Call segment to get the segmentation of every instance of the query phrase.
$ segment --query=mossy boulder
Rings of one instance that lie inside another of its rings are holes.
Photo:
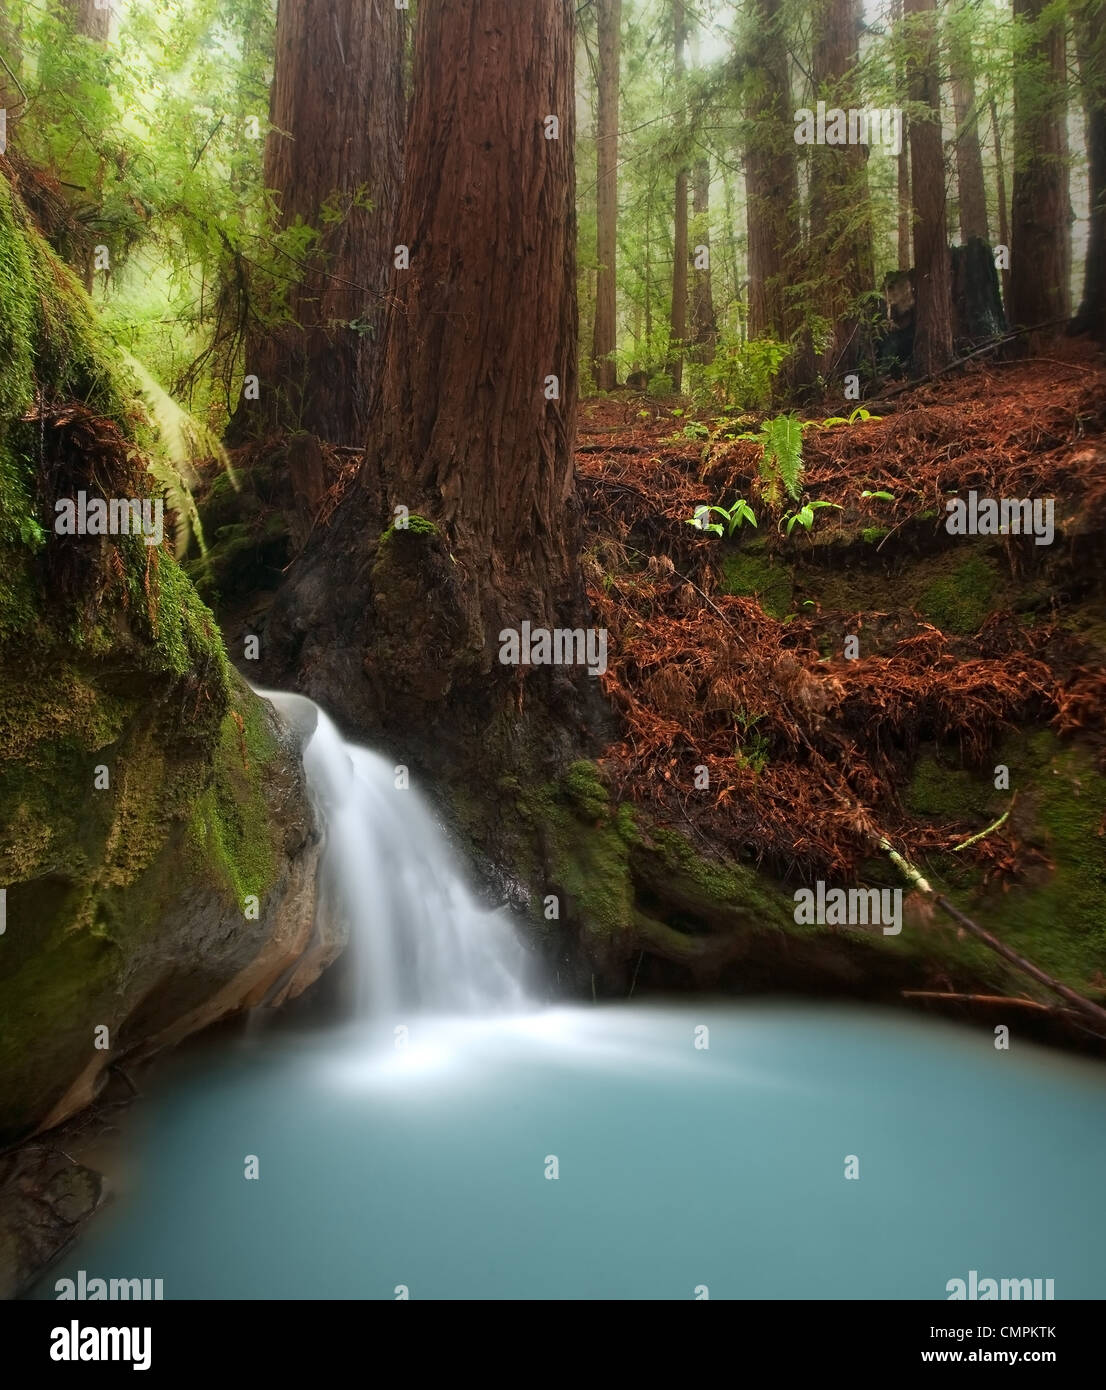
[[[85,293],[42,240],[12,186],[9,167],[0,159],[0,538],[0,885],[5,891],[5,927],[0,942],[0,1144],[57,1122],[92,1099],[110,1064],[284,989],[312,940],[314,868],[319,847],[295,742],[229,665],[213,617],[167,550],[135,534],[56,536],[53,501],[84,487],[106,497],[149,497],[152,485],[142,454],[143,422],[114,351],[101,335]]]

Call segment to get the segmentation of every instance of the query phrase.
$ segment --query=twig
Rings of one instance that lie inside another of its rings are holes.
[[[965,840],[958,845],[954,846],[952,852],[959,852],[988,835],[1002,826],[1008,818],[1013,805],[1013,800],[1009,809],[990,826]]]

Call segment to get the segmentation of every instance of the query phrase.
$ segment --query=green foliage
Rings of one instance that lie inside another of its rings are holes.
[[[776,379],[791,350],[786,345],[770,339],[756,339],[747,341],[735,334],[721,336],[717,344],[713,360],[697,369],[697,383],[691,393],[698,406],[716,409],[765,410],[771,405]]]
[[[816,500],[805,504],[795,511],[784,516],[781,520],[780,525],[786,525],[785,535],[790,536],[796,524],[800,525],[809,532],[813,525],[815,513],[818,509],[827,508],[842,509],[839,504],[823,500]]]
[[[770,506],[779,506],[785,493],[794,502],[800,497],[803,468],[802,447],[803,422],[792,414],[777,416],[762,423],[758,433],[745,432],[735,437],[761,443],[760,475],[765,485],[765,497]]]
[[[865,489],[861,494],[862,499],[873,499],[885,501],[894,501],[894,495],[886,491],[873,491]]]
[[[821,421],[812,420],[804,422],[804,425],[825,429],[841,425],[849,425],[870,420],[882,420],[882,416],[873,416],[866,407],[858,407],[852,411],[848,417],[838,416],[830,417]]]
[[[720,536],[724,534],[722,524],[707,522],[711,513],[716,513],[723,517],[726,524],[725,534],[730,536],[746,522],[755,528],[757,524],[755,515],[745,499],[738,498],[729,510],[720,506],[710,506],[704,505],[697,507],[693,518],[687,519],[686,523],[702,531],[711,532]]]

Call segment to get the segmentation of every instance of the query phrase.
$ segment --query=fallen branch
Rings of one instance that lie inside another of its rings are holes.
[[[959,852],[990,834],[1002,826],[1008,818],[1013,805],[1013,800],[1009,809],[990,826],[965,840],[958,845],[954,846],[951,852]]]
[[[916,998],[986,1005],[997,1005],[1027,1008],[1051,1015],[1070,1014],[1073,1010],[1017,997],[936,991],[901,990],[902,998]]]
[[[906,381],[902,386],[893,389],[882,396],[864,403],[869,406],[880,406],[905,392],[934,380],[955,370],[969,361],[997,350],[1006,344],[1023,335],[1070,322],[1070,315],[1034,325],[1013,330],[975,350],[955,359],[951,363],[924,376]]]
[[[1017,953],[962,913],[940,894],[936,894],[918,870],[892,848],[886,837],[880,837],[879,848],[887,853],[905,878],[922,892],[932,894],[934,902],[960,926],[1018,969],[1067,1001],[1077,1011],[1092,1019],[1101,1027],[1106,1026],[1106,1010],[1054,979],[1026,958]]]

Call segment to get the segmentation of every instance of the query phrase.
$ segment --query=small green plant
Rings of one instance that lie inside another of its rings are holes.
[[[765,497],[771,507],[780,505],[784,492],[794,501],[799,500],[803,469],[802,446],[803,423],[793,413],[775,417],[762,423],[758,432],[747,432],[737,435],[737,439],[747,439],[760,443],[762,450],[760,473],[765,485]]]
[[[805,424],[824,429],[840,425],[849,425],[870,420],[880,420],[884,417],[874,416],[866,407],[856,407],[848,417],[838,416],[827,418],[821,421],[806,421]]]
[[[751,716],[740,710],[735,713],[735,741],[734,758],[738,765],[747,768],[757,775],[761,773],[769,761],[770,744],[768,740],[756,727],[761,716]]]
[[[819,509],[824,508],[842,509],[839,504],[823,500],[816,500],[805,504],[795,511],[784,516],[781,520],[780,525],[786,524],[786,536],[790,535],[796,524],[800,525],[809,532],[813,525],[815,512]]]
[[[895,501],[894,495],[886,491],[880,491],[864,490],[861,494],[862,499],[868,498],[885,501]]]
[[[682,432],[683,437],[690,440],[706,440],[710,438],[710,431],[707,425],[700,422],[692,421],[685,425]]]
[[[730,509],[718,506],[702,505],[696,508],[695,515],[685,521],[700,530],[711,532],[720,536],[724,534],[732,536],[735,530],[746,522],[755,528],[757,524],[756,518],[751,508],[744,499],[738,498]],[[716,513],[723,517],[726,523],[725,529],[721,523],[713,523],[708,520],[711,513]]]

